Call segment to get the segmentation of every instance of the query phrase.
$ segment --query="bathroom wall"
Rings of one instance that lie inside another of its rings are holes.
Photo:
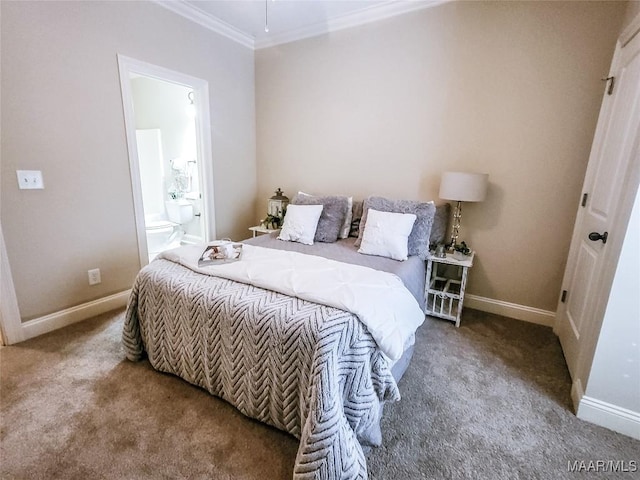
[[[138,165],[140,176],[141,189],[145,214],[145,222],[149,219],[152,221],[164,217],[166,196],[164,158],[162,150],[162,146],[161,129],[136,129],[136,136],[138,159]]]

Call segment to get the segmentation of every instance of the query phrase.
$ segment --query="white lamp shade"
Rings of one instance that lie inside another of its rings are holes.
[[[484,200],[486,196],[488,181],[488,174],[457,172],[444,172],[442,175],[439,194],[440,199],[469,202],[479,202]]]

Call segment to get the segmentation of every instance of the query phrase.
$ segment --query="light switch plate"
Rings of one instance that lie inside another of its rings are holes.
[[[42,172],[38,170],[17,170],[17,176],[20,189],[44,189],[43,179],[42,176]]]

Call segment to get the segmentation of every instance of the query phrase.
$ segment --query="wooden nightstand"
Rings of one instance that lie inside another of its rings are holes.
[[[475,251],[464,260],[456,260],[452,254],[447,254],[446,258],[441,258],[430,255],[427,260],[427,267],[425,291],[427,306],[427,314],[454,322],[459,327],[463,304],[468,271],[473,265]]]
[[[248,228],[253,233],[253,237],[255,237],[259,234],[268,234],[274,232],[278,232],[281,230],[279,229],[270,229],[260,226],[253,226]]]

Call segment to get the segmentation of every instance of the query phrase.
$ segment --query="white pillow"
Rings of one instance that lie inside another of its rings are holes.
[[[412,230],[415,221],[417,217],[413,214],[409,214],[385,212],[369,209],[359,253],[386,257],[402,261],[408,259],[408,238]]]
[[[280,240],[297,242],[313,246],[315,234],[320,216],[323,209],[323,205],[295,205],[289,204],[287,208],[282,229],[278,237]]]

